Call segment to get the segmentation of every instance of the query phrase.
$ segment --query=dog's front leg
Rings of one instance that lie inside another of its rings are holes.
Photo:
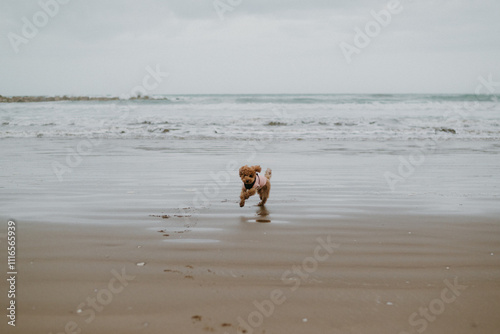
[[[248,199],[248,196],[246,194],[246,190],[243,186],[240,196],[240,207],[243,207],[245,204],[245,199]]]
[[[249,190],[246,190],[246,188],[243,188],[241,193],[240,196],[240,207],[243,207],[245,203],[245,200],[254,195],[255,195],[256,191],[257,190],[253,188]]]
[[[252,196],[256,194],[257,190],[254,188],[251,189],[247,191],[246,191],[245,195],[245,199],[247,199]]]

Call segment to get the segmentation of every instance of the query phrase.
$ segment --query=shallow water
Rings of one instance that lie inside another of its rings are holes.
[[[401,142],[330,142],[326,141],[298,142],[280,141],[264,146],[249,146],[247,150],[236,147],[232,141],[219,141],[216,147],[209,141],[175,141],[136,139],[121,140],[105,139],[83,155],[75,153],[82,139],[17,138],[1,140],[2,162],[0,173],[0,203],[2,215],[20,219],[57,222],[82,222],[90,224],[123,224],[154,219],[163,220],[150,215],[169,215],[187,225],[195,224],[201,214],[210,219],[217,219],[217,215],[231,216],[250,215],[249,220],[261,219],[277,223],[286,223],[292,218],[305,220],[328,217],[346,217],[359,213],[378,213],[398,210],[407,214],[497,214],[500,188],[499,144],[489,141],[442,141],[430,150],[417,141]],[[268,214],[258,216],[257,197],[250,198],[243,209],[237,205],[241,185],[237,171],[240,165],[257,163],[273,169],[271,196],[266,206]]]

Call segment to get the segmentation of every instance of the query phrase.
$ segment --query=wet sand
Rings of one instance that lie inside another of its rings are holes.
[[[7,326],[5,318],[0,327],[1,333],[65,332],[102,333],[496,333],[500,327],[498,312],[500,305],[500,225],[498,204],[499,182],[495,143],[443,143],[437,150],[427,154],[423,163],[392,191],[383,176],[386,171],[397,172],[400,156],[406,157],[413,147],[406,143],[270,143],[265,151],[237,152],[231,143],[180,143],[121,141],[104,141],[59,181],[50,166],[53,161],[65,162],[67,148],[76,147],[78,140],[2,140],[1,144],[5,160],[1,170],[2,242],[5,246],[7,219],[15,219],[17,226],[17,315],[15,328]],[[271,196],[265,208],[256,207],[257,199],[252,197],[244,208],[238,208],[239,179],[231,173],[232,162],[244,165],[250,157],[273,170]],[[7,300],[3,280],[0,305],[5,311]]]

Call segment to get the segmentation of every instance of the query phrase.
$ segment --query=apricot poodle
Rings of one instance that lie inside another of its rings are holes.
[[[257,204],[262,207],[266,202],[269,196],[271,185],[270,180],[272,175],[272,171],[269,167],[266,171],[264,176],[260,175],[261,169],[259,165],[252,166],[244,165],[239,170],[239,174],[243,184],[240,196],[240,207],[243,207],[245,204],[245,200],[257,193],[259,194],[261,201]]]

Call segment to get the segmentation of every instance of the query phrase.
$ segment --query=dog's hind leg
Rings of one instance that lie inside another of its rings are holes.
[[[258,204],[258,206],[262,206],[266,203],[268,196],[268,192],[259,192],[259,196],[261,200]]]

